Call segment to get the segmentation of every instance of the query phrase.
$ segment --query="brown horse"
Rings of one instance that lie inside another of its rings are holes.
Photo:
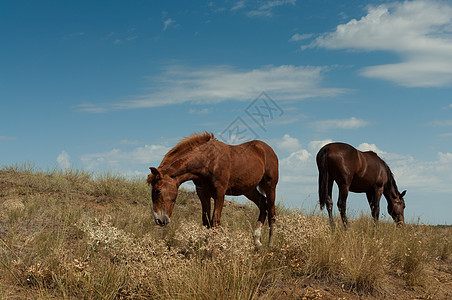
[[[407,191],[399,192],[395,181],[391,171],[386,163],[372,151],[362,152],[347,144],[341,143],[330,143],[321,148],[318,153],[316,159],[319,172],[319,191],[320,207],[322,210],[326,203],[331,225],[334,225],[332,213],[333,203],[331,199],[333,182],[337,183],[339,190],[338,206],[344,226],[347,226],[348,222],[346,215],[346,201],[349,191],[359,193],[366,193],[374,220],[378,222],[379,216],[381,195],[383,194],[387,200],[388,204],[388,212],[397,224],[402,224],[404,221],[404,213],[405,203],[403,198]]]
[[[262,245],[260,241],[261,230],[267,216],[270,229],[269,234],[269,244],[272,245],[272,233],[275,220],[275,191],[278,180],[278,159],[272,148],[263,142],[255,140],[238,145],[228,145],[215,139],[214,134],[206,132],[202,134],[196,134],[184,139],[167,153],[158,168],[150,167],[151,173],[146,180],[152,187],[153,212],[156,224],[163,226],[169,224],[179,187],[183,182],[192,180],[196,187],[196,191],[201,201],[203,225],[208,227],[220,225],[220,221],[225,195],[244,195],[252,201],[259,207],[260,213],[254,233],[255,241],[257,248]],[[211,218],[211,198],[214,199],[213,215]]]

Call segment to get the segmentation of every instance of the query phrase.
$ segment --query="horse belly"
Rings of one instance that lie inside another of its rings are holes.
[[[226,195],[231,196],[238,196],[243,195],[249,191],[249,189],[237,188],[228,188],[226,192]]]
[[[367,181],[360,178],[354,178],[351,183],[349,189],[351,192],[360,193],[364,193],[370,191],[372,187],[371,186]]]
[[[226,193],[228,195],[235,196],[242,195],[253,190],[257,188],[262,179],[263,174],[258,174],[255,172],[250,173],[236,174],[231,178],[230,178],[228,187]]]

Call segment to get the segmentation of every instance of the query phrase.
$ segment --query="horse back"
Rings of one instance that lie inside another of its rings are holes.
[[[231,178],[243,180],[245,177],[250,179],[253,178],[259,182],[264,178],[269,179],[276,183],[279,177],[278,166],[278,160],[277,156],[271,147],[262,141],[255,140],[237,145],[227,145],[229,149],[232,174],[231,172]]]
[[[261,161],[267,173],[268,172],[274,172],[278,173],[278,159],[276,154],[272,148],[269,145],[262,141],[257,140],[253,140],[236,146],[231,146],[235,151],[235,155],[245,158],[247,160],[256,160]]]

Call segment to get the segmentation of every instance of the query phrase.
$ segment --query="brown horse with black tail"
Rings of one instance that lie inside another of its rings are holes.
[[[192,180],[196,187],[196,191],[201,201],[203,225],[209,227],[220,225],[220,221],[225,195],[244,195],[252,201],[259,207],[260,213],[254,233],[256,246],[260,247],[261,230],[267,216],[270,229],[269,234],[269,244],[272,245],[272,235],[275,219],[275,191],[279,176],[278,167],[278,159],[272,148],[263,142],[255,140],[238,145],[228,145],[215,139],[214,135],[208,132],[201,134],[196,134],[184,139],[167,153],[158,168],[150,167],[151,173],[146,180],[152,187],[153,214],[156,224],[163,226],[168,225],[176,199],[179,187],[183,182]],[[213,215],[211,217],[211,198],[214,199]]]
[[[321,210],[326,205],[328,212],[331,225],[334,225],[332,213],[333,202],[331,197],[333,182],[337,183],[339,189],[338,206],[344,226],[347,226],[348,222],[346,215],[346,201],[349,191],[359,193],[366,193],[374,220],[378,222],[380,209],[380,199],[383,194],[387,200],[388,206],[388,212],[397,224],[402,224],[404,221],[404,213],[405,203],[403,198],[407,191],[399,192],[393,175],[387,164],[375,153],[371,151],[362,152],[347,144],[343,143],[330,143],[321,148],[318,153],[316,159],[319,172],[319,197]]]

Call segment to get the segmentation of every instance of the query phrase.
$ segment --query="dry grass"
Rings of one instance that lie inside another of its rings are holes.
[[[142,179],[129,180],[113,174],[98,175],[76,170],[61,170],[40,171],[29,165],[14,165],[0,169],[0,299],[45,298],[77,298],[100,299],[132,298],[145,299],[260,299],[273,298],[330,299],[359,297],[373,299],[383,297],[403,299],[419,298],[444,299],[452,297],[452,228],[409,224],[400,229],[388,222],[381,222],[376,227],[368,217],[362,217],[353,221],[348,231],[338,227],[331,231],[326,218],[313,214],[305,214],[278,207],[276,247],[256,252],[252,243],[252,229],[258,213],[254,206],[227,203],[224,210],[221,229],[208,230],[201,226],[200,204],[193,192],[181,190],[170,227],[162,229],[155,226],[152,218],[148,188]]]

